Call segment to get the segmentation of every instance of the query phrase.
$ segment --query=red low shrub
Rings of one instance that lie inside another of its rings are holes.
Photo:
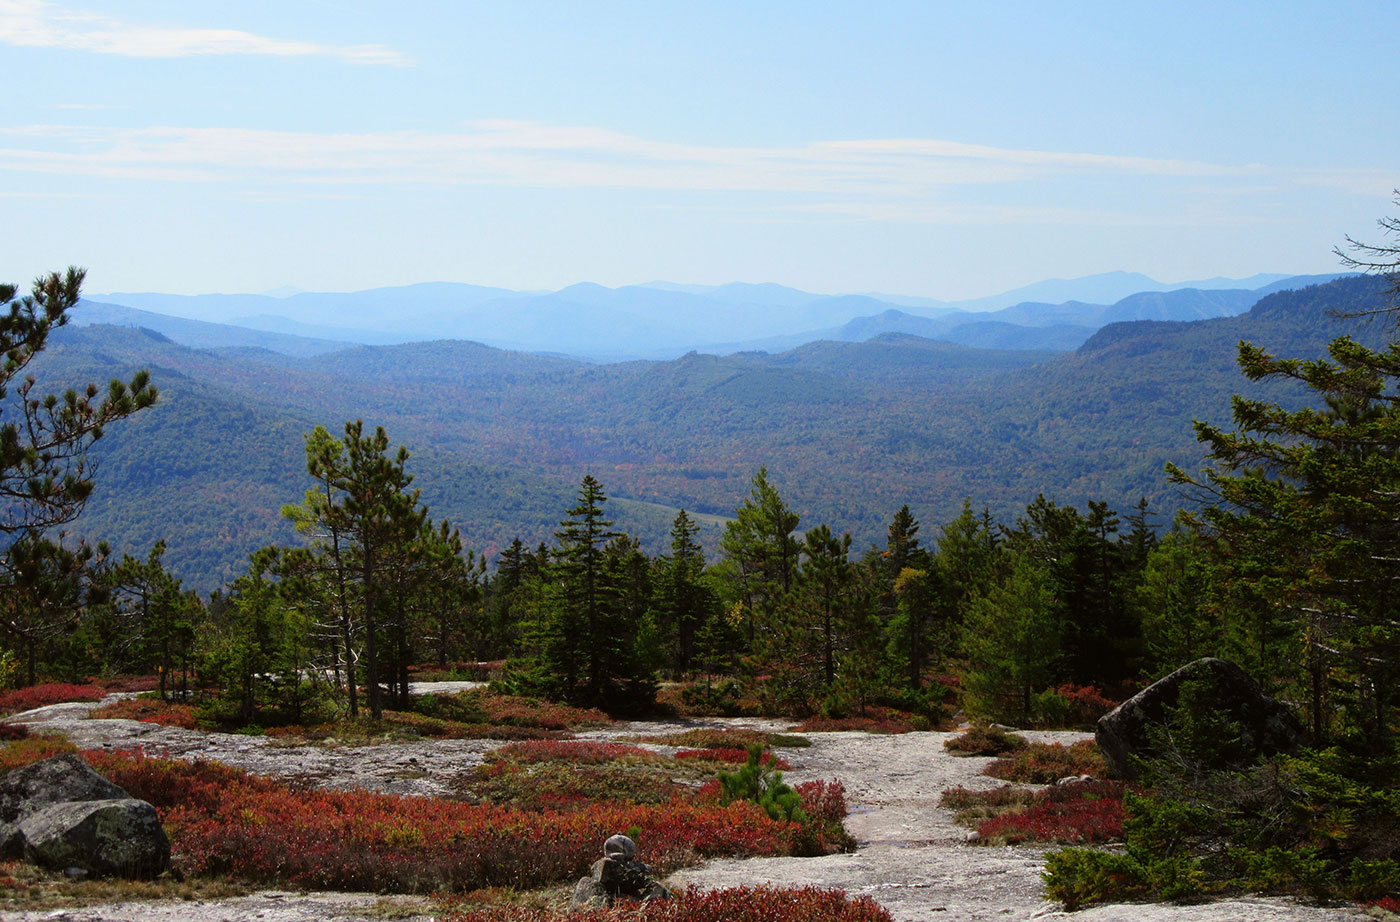
[[[1002,780],[1029,783],[1049,784],[1065,777],[1088,775],[1099,777],[1106,773],[1106,766],[1094,740],[1089,739],[1077,742],[1068,747],[1058,744],[1033,743],[1022,749],[996,759],[983,770],[983,774]]]
[[[59,703],[100,700],[107,694],[103,689],[95,685],[78,685],[63,683],[46,683],[0,693],[0,714],[11,714]]]
[[[658,754],[634,745],[614,743],[579,741],[539,740],[533,741],[514,742],[487,753],[486,758],[520,762],[565,761],[577,764],[599,764],[624,759],[637,759],[649,761],[659,761],[662,757]]]
[[[793,729],[797,732],[826,732],[855,731],[879,734],[901,734],[910,732],[914,729],[907,718],[894,716],[860,717],[834,718],[813,717],[806,720]]]
[[[91,712],[90,717],[97,719],[128,719],[191,730],[199,729],[194,708],[188,705],[139,698],[137,699],[122,699],[100,707]]]
[[[1072,844],[1101,843],[1122,840],[1124,810],[1121,796],[1113,797],[1048,800],[1019,813],[1008,813],[986,820],[977,827],[977,839],[983,843],[1010,844],[1029,842]]]
[[[581,876],[596,858],[600,841],[619,831],[638,826],[646,861],[664,869],[706,858],[790,854],[803,827],[770,819],[757,805],[740,801],[726,806],[675,801],[658,805],[598,803],[574,812],[558,813],[352,791],[298,790],[224,766],[153,759],[138,753],[85,752],[85,756],[104,774],[133,795],[154,803],[171,837],[176,863],[184,871],[320,889],[347,889],[389,892],[467,891],[492,886],[532,888]]]
[[[1121,702],[1107,696],[1096,686],[1080,686],[1069,682],[1057,688],[1058,694],[1067,702],[1069,709],[1067,720],[1071,725],[1093,727],[1098,719],[1111,710]]]
[[[478,692],[468,694],[473,702],[481,708],[490,723],[522,726],[558,730],[589,726],[604,726],[613,722],[605,712],[597,709],[571,707],[561,703],[529,698]]]
[[[889,913],[867,896],[851,897],[841,890],[811,887],[783,888],[761,886],[705,891],[692,888],[681,891],[672,899],[596,910],[557,913],[535,908],[507,905],[476,909],[453,909],[443,916],[444,922],[620,922],[625,919],[634,922],[748,922],[891,922]]]
[[[0,775],[52,756],[74,751],[75,747],[65,739],[59,737],[41,736],[28,736],[24,738],[11,741],[0,747]]]
[[[110,693],[141,693],[157,691],[159,687],[159,677],[154,675],[147,676],[116,676],[92,680],[94,684],[99,685]],[[171,686],[175,685],[172,680]]]
[[[797,784],[794,788],[801,799],[802,809],[814,820],[839,824],[847,814],[847,806],[844,795],[844,785],[839,781],[825,781],[820,780]]]
[[[992,727],[975,727],[958,736],[949,738],[944,744],[944,749],[951,752],[987,756],[995,756],[1023,749],[1029,744],[1023,736]]]
[[[678,760],[695,760],[710,761],[741,765],[747,763],[748,755],[747,750],[736,748],[707,748],[703,749],[688,749],[677,751],[673,757]],[[782,771],[788,771],[792,767],[786,760],[776,756],[770,751],[766,751],[761,754],[760,764]]]

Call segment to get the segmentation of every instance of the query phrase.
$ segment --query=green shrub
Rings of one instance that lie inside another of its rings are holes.
[[[1400,897],[1400,862],[1389,859],[1379,860],[1357,860],[1352,863],[1348,871],[1344,895],[1350,899],[1360,901],[1373,901],[1391,897]]]
[[[1173,855],[1147,864],[1145,868],[1148,885],[1158,899],[1173,902],[1183,902],[1200,898],[1207,890],[1207,877],[1199,861],[1189,855]]]
[[[719,772],[719,778],[722,790],[722,802],[727,805],[737,800],[751,801],[761,806],[770,818],[777,820],[786,820],[797,823],[806,823],[809,817],[802,808],[800,795],[783,781],[782,773],[762,764],[763,746],[756,744],[749,747],[749,756],[745,765],[736,772]]]
[[[1145,862],[1192,852],[1216,833],[1215,815],[1207,808],[1169,799],[1135,794],[1130,791],[1125,794],[1125,834],[1130,851]]]
[[[1332,895],[1333,888],[1330,881],[1327,863],[1314,848],[1289,849],[1277,847],[1271,847],[1262,852],[1237,852],[1235,856],[1242,859],[1244,870],[1239,882],[1250,891],[1265,893],[1304,894],[1316,899],[1322,899]]]
[[[1043,876],[1047,898],[1063,903],[1067,910],[1073,911],[1087,905],[1104,902],[1143,899],[1150,895],[1151,888],[1144,870],[1131,856],[1070,847],[1046,855],[1046,869]]]

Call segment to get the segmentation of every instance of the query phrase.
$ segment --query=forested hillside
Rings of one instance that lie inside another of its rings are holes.
[[[250,349],[224,352],[183,348],[156,334],[102,326],[63,330],[36,366],[42,381],[102,380],[146,367],[163,394],[157,407],[116,428],[96,446],[103,473],[81,529],[137,554],[164,536],[174,568],[200,588],[212,588],[242,568],[246,552],[289,534],[277,511],[306,489],[301,436],[317,423],[336,431],[347,418],[382,426],[415,454],[409,465],[434,514],[461,526],[467,545],[492,553],[518,535],[529,544],[547,538],[581,474],[597,475],[615,498],[618,523],[657,551],[675,507],[713,516],[729,515],[761,464],[805,522],[828,521],[866,547],[881,537],[890,514],[905,503],[924,521],[947,521],[967,498],[1008,520],[1039,492],[1070,505],[1096,498],[1126,509],[1145,495],[1161,523],[1180,499],[1161,474],[1167,460],[1191,468],[1200,454],[1191,433],[1192,418],[1226,419],[1231,395],[1243,385],[1234,362],[1237,342],[1252,339],[1282,354],[1310,355],[1356,322],[1333,320],[1327,311],[1364,308],[1380,297],[1380,282],[1362,278],[1272,295],[1242,316],[1187,323],[1136,322],[1107,326],[1072,354],[979,350],[892,333],[863,343],[815,343],[782,354],[688,355],[673,361],[598,365],[450,341],[349,349],[308,359]]]

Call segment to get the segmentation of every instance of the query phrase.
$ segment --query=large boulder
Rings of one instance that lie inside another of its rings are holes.
[[[32,861],[59,871],[75,867],[94,875],[144,878],[155,877],[170,868],[170,844],[154,807],[148,802],[128,797],[113,799],[57,803],[26,816],[18,825],[25,839],[27,856]]]
[[[1167,725],[1171,710],[1177,707],[1183,685],[1189,682],[1200,683],[1208,690],[1207,698],[1218,712],[1238,726],[1239,736],[1235,749],[1251,758],[1296,750],[1304,738],[1304,730],[1294,714],[1285,705],[1263,694],[1250,677],[1235,663],[1216,658],[1203,658],[1178,669],[1123,703],[1097,721],[1096,740],[1112,775],[1132,780],[1139,772],[1134,758],[1150,758],[1161,753],[1154,747],[1154,740]]]
[[[125,791],[98,773],[85,761],[75,754],[65,754],[46,759],[15,770],[0,778],[0,822],[15,823],[28,813],[53,803],[113,799],[129,797]]]
[[[130,797],[128,793],[102,776],[76,755],[66,753],[16,770],[0,778],[0,858],[30,860],[61,870],[77,867],[90,874],[151,877],[170,869],[170,844],[153,806]]]

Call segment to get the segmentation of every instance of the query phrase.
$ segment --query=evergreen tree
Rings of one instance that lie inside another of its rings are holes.
[[[32,536],[72,521],[81,511],[93,488],[86,449],[103,435],[107,425],[153,404],[158,396],[145,371],[138,372],[129,383],[113,379],[101,399],[96,384],[88,384],[82,391],[68,390],[61,396],[36,394],[34,377],[25,377],[14,391],[13,407],[4,406],[12,382],[23,373],[36,355],[46,347],[50,332],[68,323],[68,312],[78,301],[85,272],[71,266],[63,277],[55,273],[36,279],[30,295],[17,299],[14,285],[0,285],[0,304],[8,308],[0,318],[0,409],[12,409],[13,416],[0,425],[0,534]]]
[[[931,645],[929,637],[935,592],[929,577],[929,570],[905,567],[895,580],[892,588],[896,603],[896,612],[888,625],[888,652],[908,688],[917,691],[923,687],[923,676]]]
[[[965,638],[967,665],[963,683],[965,708],[975,716],[1027,725],[1034,719],[1033,696],[1053,683],[1062,651],[1063,621],[1054,596],[1054,582],[1042,565],[1025,553],[1013,553],[1004,577],[972,602],[969,608]]]
[[[38,681],[40,655],[49,645],[61,642],[76,628],[100,577],[106,552],[105,546],[93,547],[81,542],[74,546],[40,536],[26,533],[3,552],[3,576],[0,580],[0,623],[8,645],[21,655],[26,684],[33,685]]]
[[[419,506],[419,491],[410,489],[412,478],[404,468],[410,453],[402,447],[390,455],[388,438],[382,426],[366,436],[362,421],[347,422],[343,439],[337,441],[319,427],[307,437],[307,469],[317,484],[301,505],[283,509],[301,531],[314,537],[320,552],[328,558],[332,597],[339,611],[352,715],[357,713],[356,676],[351,667],[358,659],[359,641],[363,641],[363,660],[371,717],[380,719],[383,709],[383,685],[386,680],[402,694],[406,689],[406,664],[401,663],[408,629],[407,572],[414,567],[427,511]],[[387,663],[380,663],[386,640],[391,644]]]
[[[540,593],[543,616],[535,631],[538,667],[535,680],[569,702],[612,708],[649,706],[655,690],[645,652],[651,642],[647,637],[648,564],[633,540],[613,530],[603,508],[607,498],[601,484],[589,474],[582,480],[577,501],[555,534],[558,544],[546,575],[557,591]]]
[[[1143,628],[1147,657],[1147,673],[1154,678],[1159,678],[1188,663],[1205,656],[1216,656],[1224,653],[1222,632],[1216,610],[1208,602],[1209,565],[1202,542],[1186,532],[1173,532],[1157,545],[1147,556],[1141,579],[1131,599]]]
[[[217,683],[232,711],[228,715],[242,725],[256,720],[261,702],[275,707],[283,703],[283,691],[301,685],[302,647],[307,628],[280,590],[275,576],[280,550],[269,546],[251,555],[248,572],[234,581],[229,605],[217,607],[222,617],[210,621],[200,646],[203,651],[201,674]],[[288,700],[299,704],[300,696],[294,692]]]
[[[1369,349],[1345,335],[1331,341],[1326,359],[1279,359],[1252,343],[1239,344],[1239,366],[1249,381],[1294,381],[1309,388],[1312,404],[1293,411],[1271,401],[1237,396],[1233,402],[1233,431],[1197,420],[1196,438],[1207,445],[1211,465],[1197,477],[1169,465],[1173,480],[1203,488],[1213,502],[1185,521],[1210,540],[1217,566],[1213,586],[1230,593],[1229,601],[1247,600],[1246,619],[1231,618],[1227,631],[1244,636],[1258,657],[1247,664],[1265,687],[1280,688],[1303,702],[1316,745],[1339,739],[1373,754],[1393,753],[1400,716],[1400,597],[1396,590],[1395,561],[1400,559],[1400,342],[1392,340],[1383,351]],[[1400,247],[1359,244],[1349,240],[1357,255],[1351,264],[1383,276],[1386,287],[1377,286],[1376,306],[1365,313],[1393,322],[1400,311]],[[1380,222],[1387,234],[1400,234],[1400,220],[1391,217]]]
[[[753,479],[750,497],[736,510],[735,519],[727,524],[720,543],[731,600],[743,601],[747,639],[751,649],[754,644],[759,621],[771,618],[783,597],[792,587],[800,555],[801,542],[793,536],[801,518],[788,507],[768,480],[766,469],[761,467]]]
[[[680,678],[691,670],[696,651],[698,633],[709,619],[716,615],[719,602],[704,577],[705,564],[703,551],[697,540],[698,527],[682,508],[673,521],[671,532],[671,554],[660,560],[657,609],[658,627],[670,651],[669,659],[674,677]]]
[[[163,558],[166,548],[164,542],[157,542],[145,560],[126,555],[105,574],[104,582],[120,620],[126,628],[120,641],[127,654],[126,663],[133,671],[144,672],[153,667],[158,676],[160,698],[167,701],[178,669],[182,698],[187,697],[195,634],[202,608],[197,596],[182,591],[180,583],[164,566]],[[117,660],[116,651],[109,651],[109,663]]]
[[[416,603],[424,634],[431,639],[439,667],[446,668],[454,652],[465,649],[477,654],[483,645],[481,615],[483,605],[485,560],[473,551],[464,549],[460,533],[444,519],[436,530],[426,522],[422,543],[425,568]]]
[[[968,599],[985,585],[992,572],[1001,548],[997,530],[986,511],[980,516],[973,512],[970,501],[965,499],[960,514],[942,527],[934,563],[941,611],[939,617],[946,621],[957,623]]]

